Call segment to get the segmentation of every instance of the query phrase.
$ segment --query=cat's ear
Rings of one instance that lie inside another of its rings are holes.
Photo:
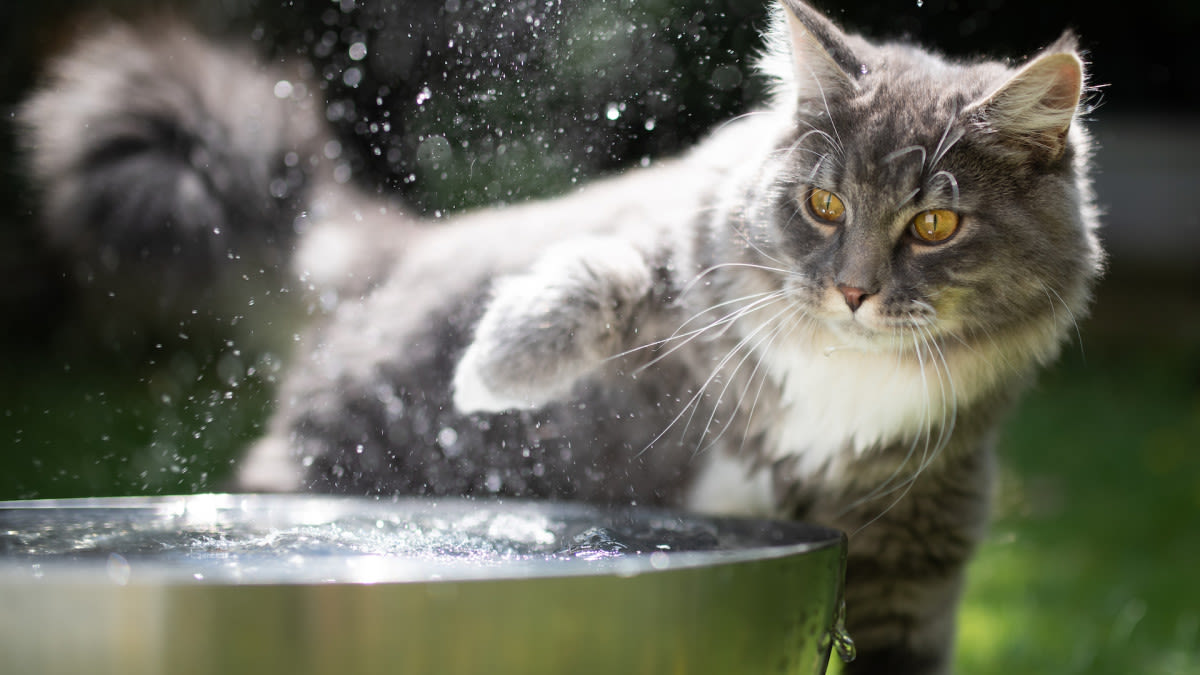
[[[1048,161],[1061,157],[1066,148],[1068,132],[1078,111],[1084,85],[1084,66],[1076,50],[1076,39],[1069,32],[1048,49],[1023,67],[997,90],[970,107],[967,112],[983,130],[999,134],[1005,142]]]
[[[860,63],[847,43],[847,38],[838,27],[817,11],[798,0],[781,0],[788,33],[796,88],[801,99],[821,100],[835,92],[853,92],[857,87],[856,78],[860,68]]]

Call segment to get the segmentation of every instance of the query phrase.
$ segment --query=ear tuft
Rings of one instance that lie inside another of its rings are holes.
[[[1084,84],[1083,63],[1073,49],[1074,37],[1067,33],[1047,52],[1022,68],[996,91],[970,108],[980,125],[993,132],[1001,134],[1004,139],[1051,161],[1060,157],[1066,149],[1067,134],[1078,110]],[[1063,46],[1071,46],[1071,51],[1060,51]]]
[[[797,0],[781,0],[790,40],[790,49],[797,92],[801,99],[819,100],[831,93],[840,91],[849,92],[858,88],[853,75],[858,72],[859,63],[848,45],[844,34],[830,21],[814,9]]]

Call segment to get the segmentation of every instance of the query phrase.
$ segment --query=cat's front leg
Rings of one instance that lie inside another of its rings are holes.
[[[985,532],[994,461],[988,445],[973,450],[944,448],[945,457],[919,474],[905,490],[904,498],[892,502],[851,497],[852,508],[839,508],[841,516],[828,519],[850,535],[846,574],[846,626],[857,647],[857,658],[843,669],[846,675],[947,675],[951,672],[955,628],[967,563]]]
[[[643,253],[630,242],[616,238],[594,237],[574,240],[551,247],[527,273],[497,279],[491,300],[476,328],[474,337],[461,359],[454,378],[454,403],[462,412],[498,412],[503,410],[535,408],[568,394],[577,381],[599,369],[607,360],[627,349],[641,313],[648,309],[655,276]]]

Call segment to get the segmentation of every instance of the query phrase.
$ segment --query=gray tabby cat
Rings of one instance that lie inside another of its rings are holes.
[[[169,69],[174,42],[115,31],[79,51],[110,49],[102,64],[78,56],[59,65],[57,81],[26,109],[33,148],[61,225],[77,208],[138,189],[153,170],[173,212],[144,209],[134,218],[150,227],[206,213],[235,229],[248,226],[298,237],[292,265],[304,282],[347,298],[310,333],[282,388],[270,430],[241,466],[238,484],[244,489],[329,491],[354,494],[503,495],[678,506],[708,512],[801,518],[838,527],[849,534],[847,621],[860,652],[847,673],[934,674],[948,671],[964,566],[985,529],[993,464],[992,447],[1001,420],[1037,367],[1053,359],[1085,308],[1102,259],[1089,176],[1089,141],[1078,119],[1086,77],[1070,35],[1016,69],[992,61],[952,62],[909,45],[877,44],[846,33],[797,0],[778,6],[764,68],[778,83],[770,108],[731,122],[690,153],[550,201],[461,216],[446,225],[422,226],[339,184],[317,158],[325,132],[307,123],[293,91],[271,94],[277,74],[259,75],[218,49],[189,40],[189,69]],[[125,99],[105,98],[104,127],[61,129],[73,118],[60,109],[70,90],[103,91],[84,75],[103,68]],[[232,112],[218,92],[234,84],[266,90]],[[292,207],[307,209],[302,235],[277,226]],[[132,157],[146,165],[98,185]],[[187,158],[157,142],[168,135],[187,147]],[[149,78],[166,83],[156,94],[136,88]],[[253,128],[236,119],[253,108]]]

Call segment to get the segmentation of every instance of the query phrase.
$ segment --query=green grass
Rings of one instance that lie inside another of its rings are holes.
[[[0,456],[0,499],[61,498],[96,496],[191,493],[220,490],[242,447],[258,435],[270,400],[270,384],[277,366],[266,356],[245,364],[240,354],[230,352],[201,358],[182,352],[138,365],[96,357],[59,359],[52,356],[20,354],[0,364],[0,377],[9,384],[0,391],[0,441],[6,448]]]
[[[1099,315],[1082,331],[1086,354],[1076,347],[1042,377],[1022,403],[1001,439],[1002,469],[993,528],[971,569],[961,621],[957,671],[964,674],[1200,675],[1200,593],[1195,574],[1200,551],[1200,311],[1159,295],[1148,305],[1139,289],[1101,294]],[[209,356],[168,355],[141,367],[107,360],[14,354],[0,366],[6,385],[0,393],[0,499],[127,494],[165,494],[220,490],[240,447],[260,433],[276,365],[272,360],[228,352]],[[1171,330],[1155,315],[1170,305]]]
[[[1200,673],[1200,594],[1194,576],[1200,556],[1200,442],[1200,351],[1161,347],[1130,352],[1123,344],[1081,357],[1077,351],[1045,376],[1021,407],[1002,442],[1003,473],[993,531],[972,568],[961,625],[960,671],[964,673],[1146,674],[1169,675]]]

